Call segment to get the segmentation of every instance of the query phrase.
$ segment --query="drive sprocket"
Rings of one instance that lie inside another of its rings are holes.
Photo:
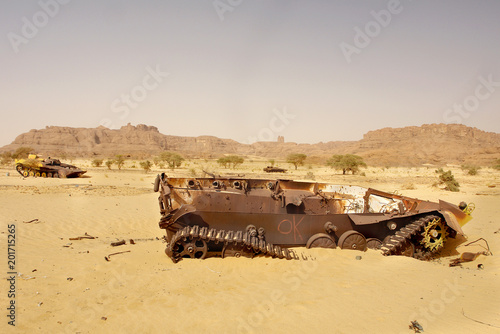
[[[422,246],[432,252],[434,252],[442,248],[445,242],[448,235],[447,229],[445,225],[440,217],[433,217],[433,220],[426,225],[422,234],[423,239],[421,241]]]

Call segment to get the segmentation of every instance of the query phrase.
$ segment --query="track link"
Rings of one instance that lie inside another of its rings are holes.
[[[408,244],[413,239],[420,239],[421,234],[422,234],[427,223],[439,218],[438,216],[430,215],[431,216],[426,216],[406,225],[385,241],[381,247],[381,249],[384,255],[400,255]],[[424,249],[419,247],[416,251],[414,257],[421,259],[428,259],[434,252],[427,251]]]
[[[176,263],[183,258],[178,250],[185,242],[192,242],[203,241],[207,243],[221,243],[226,247],[230,246],[247,252],[251,252],[255,255],[265,255],[290,260],[293,258],[297,258],[295,253],[289,249],[280,247],[267,242],[257,236],[253,236],[249,233],[241,231],[230,231],[211,229],[195,225],[185,227],[179,230],[174,234],[169,242],[165,251],[168,256]]]

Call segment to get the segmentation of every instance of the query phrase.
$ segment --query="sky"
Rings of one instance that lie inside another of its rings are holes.
[[[365,132],[386,127],[416,126],[432,123],[460,123],[487,131],[500,133],[500,0],[434,0],[344,1],[227,0],[191,1],[169,0],[45,0],[31,1],[5,0],[0,3],[0,112],[1,117],[0,146],[11,143],[20,133],[49,126],[90,127],[104,126],[116,129],[128,123],[156,126],[163,134],[185,136],[211,135],[246,143],[271,140],[283,135],[286,141],[309,143],[361,139]]]

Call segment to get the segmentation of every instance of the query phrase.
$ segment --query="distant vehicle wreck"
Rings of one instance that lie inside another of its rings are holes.
[[[461,227],[469,221],[474,207],[461,202],[460,207],[444,201],[436,203],[360,187],[311,182],[284,180],[229,178],[169,178],[164,173],[156,177],[154,188],[158,192],[161,216],[159,227],[166,230],[167,247],[165,252],[175,263],[185,257],[203,259],[211,255],[226,257],[250,257],[261,255],[290,259],[295,255],[287,248],[297,246],[350,249],[363,251],[368,248],[379,249],[386,255],[403,255],[423,259],[428,257],[442,249],[447,240],[463,234]]]
[[[284,173],[288,170],[281,168],[272,166],[268,166],[263,169],[263,170],[268,173],[274,173],[278,172],[280,173]]]
[[[40,158],[36,155],[30,153],[28,159],[15,159],[16,169],[22,176],[27,177],[31,176],[33,177],[56,178],[75,178],[82,175],[86,172],[73,165],[62,163],[57,159],[51,159],[50,157],[46,159]]]

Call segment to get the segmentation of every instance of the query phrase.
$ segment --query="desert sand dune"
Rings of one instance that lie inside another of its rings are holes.
[[[455,203],[463,200],[475,202],[474,219],[463,228],[470,242],[481,237],[488,240],[493,256],[483,256],[460,267],[448,267],[449,260],[464,251],[482,251],[481,243],[465,248],[463,244],[440,259],[428,262],[397,256],[385,257],[375,250],[365,252],[295,248],[301,259],[289,261],[269,258],[184,260],[175,265],[164,253],[163,230],[158,229],[159,216],[157,194],[152,191],[153,173],[146,174],[135,171],[110,171],[95,169],[88,172],[89,178],[63,179],[22,178],[13,171],[1,170],[0,183],[1,253],[6,255],[7,224],[15,223],[17,240],[17,316],[15,332],[70,333],[120,332],[167,333],[413,333],[408,327],[411,320],[417,320],[427,333],[499,333],[500,325],[499,257],[500,252],[498,172],[484,171],[476,179],[463,177],[461,193],[451,193],[430,187],[427,181],[433,178],[433,170],[408,173],[408,169],[394,169],[348,180],[369,184],[382,190],[400,189],[403,183],[414,182],[417,189],[402,191],[406,195],[432,200],[440,198]],[[331,171],[315,171],[317,178],[342,180],[343,176],[331,176]],[[110,242],[126,239],[127,245],[111,247]],[[3,320],[0,332],[14,332]],[[69,240],[87,234],[96,239]],[[129,252],[112,256],[106,262],[105,255],[125,251]],[[2,293],[0,299],[3,307],[7,302],[6,294]],[[302,177],[299,170],[293,177]],[[3,278],[1,291],[7,283]]]

